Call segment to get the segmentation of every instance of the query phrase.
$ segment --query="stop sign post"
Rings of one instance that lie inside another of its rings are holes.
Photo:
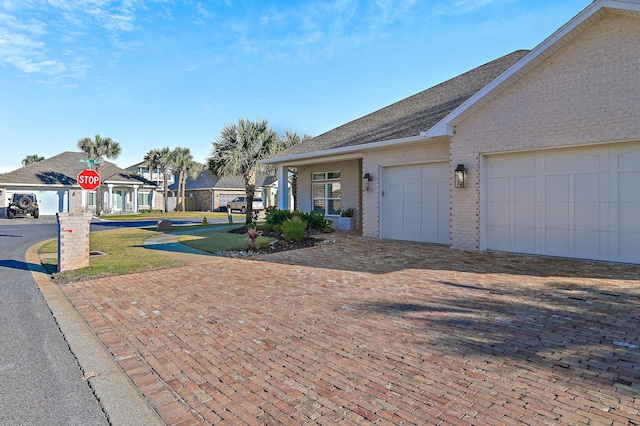
[[[95,170],[87,169],[79,173],[77,177],[77,181],[81,188],[85,190],[94,190],[99,186],[101,182],[100,176]]]

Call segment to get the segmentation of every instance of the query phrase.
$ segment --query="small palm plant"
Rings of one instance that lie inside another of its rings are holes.
[[[257,240],[263,233],[264,232],[253,227],[251,227],[247,230],[246,235],[248,236],[249,240],[249,248],[252,250],[257,250]]]

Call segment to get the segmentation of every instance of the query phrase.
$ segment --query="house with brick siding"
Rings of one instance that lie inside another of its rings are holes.
[[[185,197],[195,199],[194,206],[195,210],[207,211],[226,211],[227,203],[239,196],[245,196],[245,184],[243,178],[238,176],[224,176],[220,177],[214,176],[207,169],[199,174],[196,178],[187,178],[185,189]],[[265,207],[276,204],[277,183],[274,176],[267,175],[258,173],[256,177],[256,190],[253,197],[262,198]],[[176,182],[168,187],[172,197],[177,197],[178,183]]]
[[[329,218],[337,218],[342,209],[354,208],[363,237],[445,244],[456,250],[482,251],[489,250],[640,264],[640,0],[595,0],[531,51],[517,51],[297,145],[264,162],[278,167],[278,176],[286,176],[291,168],[297,168],[299,210],[324,212]],[[287,199],[279,200],[279,207],[288,208]]]

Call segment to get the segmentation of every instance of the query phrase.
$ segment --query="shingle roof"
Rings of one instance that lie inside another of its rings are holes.
[[[435,86],[360,118],[343,125],[279,153],[276,158],[365,144],[413,136],[417,136],[422,132],[428,130],[456,108],[527,54],[529,50],[518,50]]]
[[[17,185],[45,185],[72,186],[77,185],[77,175],[83,170],[87,168],[86,164],[79,161],[88,157],[82,152],[71,152],[67,151],[39,162],[37,162],[0,176],[0,185],[14,184]],[[101,176],[102,182],[107,182],[133,184],[138,184],[156,186],[155,184],[139,176],[134,175],[108,161],[104,161],[102,165]]]
[[[186,190],[197,190],[214,188],[237,189],[245,189],[244,180],[240,177],[232,176],[214,177],[208,170],[204,170],[196,179],[187,179],[186,184]],[[256,185],[259,187],[264,187],[270,185],[275,181],[275,177],[266,175],[258,174],[256,177]],[[178,184],[177,182],[169,186],[169,189],[173,191],[177,190]]]

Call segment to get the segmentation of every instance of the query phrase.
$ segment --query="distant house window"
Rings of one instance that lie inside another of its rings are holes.
[[[141,206],[149,206],[150,204],[149,199],[150,201],[150,194],[148,193],[138,193],[138,205]]]
[[[94,192],[89,192],[88,195],[88,206],[95,206],[96,204],[96,193]]]
[[[312,174],[312,188],[313,210],[318,213],[322,213],[326,216],[336,216],[340,214],[341,204],[341,194],[340,171],[333,171],[331,172],[317,172]]]

